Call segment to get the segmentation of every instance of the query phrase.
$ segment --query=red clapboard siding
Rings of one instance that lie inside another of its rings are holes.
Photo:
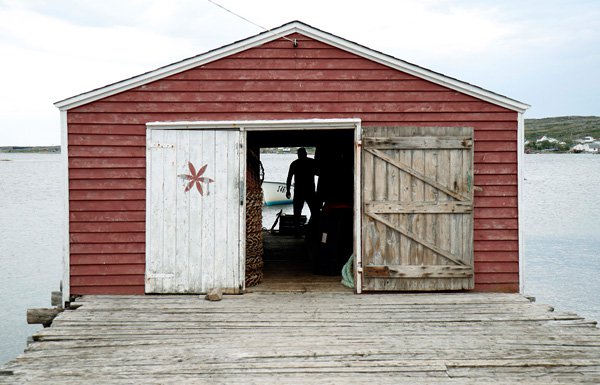
[[[145,253],[127,253],[125,254],[71,254],[71,265],[100,265],[109,264],[113,265],[118,264],[145,264]]]
[[[119,124],[107,125],[89,124],[69,124],[69,132],[70,136],[76,136],[72,134],[79,134],[118,135],[126,135],[141,136],[145,137],[146,131],[146,127],[143,125],[135,125]]]
[[[477,251],[518,251],[518,240],[511,241],[513,240],[498,240],[490,241],[478,240],[474,240],[474,250]]]
[[[74,295],[144,295],[144,285],[132,285],[128,286],[114,285],[108,285],[104,286],[100,285],[94,286],[90,286],[86,284],[84,278],[83,282],[85,286],[76,286],[71,283],[71,294]]]
[[[474,131],[475,142],[475,147],[477,147],[479,141],[517,141],[517,133],[516,129],[512,130],[504,130],[500,131],[500,130],[495,131],[479,130]],[[514,115],[513,118],[517,118]]]
[[[519,292],[519,282],[509,283],[479,283],[476,275],[475,291],[482,292],[499,292],[512,293]]]
[[[141,179],[89,179],[85,180],[73,179],[69,183],[69,188],[72,190],[88,190],[107,189],[111,190],[116,189],[145,189],[145,180]]]
[[[518,240],[518,231],[516,230],[505,229],[499,230],[500,229],[489,230],[479,230],[474,233],[474,239],[477,240]]]
[[[299,81],[295,80],[247,80],[211,80],[207,81],[195,80],[184,81],[178,80],[162,80],[140,86],[137,90],[144,91],[190,91],[221,92],[225,90],[232,92],[259,91],[267,92],[312,91],[353,91],[357,92],[380,91],[445,91],[444,87],[421,80],[400,80],[388,81],[362,80],[317,80],[311,79]]]
[[[238,102],[243,103],[260,101],[264,103],[271,102],[330,102],[334,100],[341,102],[381,102],[385,103],[398,102],[478,102],[478,100],[470,96],[445,90],[443,91],[419,92],[388,92],[384,91],[378,92],[332,92],[326,91],[304,92],[232,92],[224,91],[216,93],[212,92],[142,92],[134,91],[113,95],[103,100],[107,102],[144,102],[148,103],[157,102],[167,103],[220,102],[231,103]],[[93,133],[85,126],[78,125],[78,130],[82,133]],[[500,127],[497,129],[505,129],[508,127]],[[98,133],[104,133],[101,129]]]
[[[409,81],[418,84],[422,81],[388,69],[383,71],[380,67],[367,65],[361,66],[357,64],[361,61],[352,61],[347,59],[332,60],[347,68],[343,69],[333,69],[333,63],[327,64],[331,60],[297,60],[300,68],[296,69],[290,68],[289,61],[276,59],[271,61],[276,68],[272,69],[255,69],[259,65],[254,60],[240,60],[229,60],[220,64],[220,67],[213,66],[188,73],[171,76],[170,81],[229,81],[252,80],[311,80],[315,81],[364,80],[380,81],[384,80],[397,81]],[[226,66],[242,65],[246,68],[234,69],[225,69]]]
[[[454,122],[448,122],[431,120],[427,122],[411,122],[409,126],[424,127],[462,127],[466,126],[471,127],[476,131],[482,130],[503,131],[507,129],[506,125],[514,125],[515,123],[511,121],[484,121]],[[406,122],[397,121],[383,122],[385,123],[371,121],[367,121],[361,126],[365,127],[369,126],[384,127],[389,126],[393,127],[406,125]],[[435,113],[431,118],[435,118]]]
[[[357,66],[364,66],[370,64],[365,64],[364,60],[356,59],[355,55],[349,52],[344,51],[325,46],[306,46],[302,48],[297,48],[295,52],[283,48],[289,47],[273,48],[258,48],[237,53],[223,60],[218,60],[209,64],[211,68],[236,68],[234,67],[228,67],[228,63],[232,62],[236,63],[243,60],[249,61],[253,63],[257,63],[257,58],[261,60],[269,60],[268,63],[271,64],[270,59],[292,60],[296,59],[302,62],[311,62],[305,59],[313,59],[319,61],[324,61],[335,60],[338,62],[345,60],[355,61]],[[387,67],[371,61],[371,67],[381,69]]]
[[[129,102],[98,102],[88,106],[80,107],[77,112],[94,113],[109,110],[119,113],[150,113],[158,111],[173,113],[215,113],[246,112],[258,111],[276,113],[296,112],[307,113],[393,113],[471,112],[475,113],[486,112],[497,112],[504,113],[503,108],[482,102],[361,102],[357,103],[341,102],[320,102],[316,103],[298,102],[271,102],[267,103],[259,102],[251,103],[247,102],[187,103],[151,103]],[[105,137],[102,144],[114,146],[121,145],[113,136],[96,135],[100,138]],[[145,142],[136,138],[135,141],[130,139],[129,145],[145,146]],[[89,145],[95,144],[98,140],[91,141],[93,137],[87,136],[84,144]],[[134,137],[122,135],[128,139]],[[74,143],[80,140],[72,139]]]
[[[475,174],[517,174],[517,163],[479,163],[475,165],[474,170]]]
[[[500,252],[496,251],[476,251],[474,254],[474,258],[476,262],[518,262],[519,257],[517,251],[504,251]]]
[[[236,79],[236,74],[242,69],[248,76],[252,76],[252,70],[267,72],[280,72],[278,79],[286,79],[289,73],[297,73],[297,79],[309,79],[314,71],[305,70],[321,70],[326,73],[331,72],[334,79],[355,78],[361,78],[378,80],[387,79],[417,79],[413,76],[393,70],[381,64],[354,57],[334,58],[328,57],[320,58],[316,57],[306,58],[298,57],[294,58],[266,57],[259,58],[237,57],[230,57],[225,60],[218,60],[199,69],[194,69],[172,76],[171,79],[185,79],[189,80],[198,79],[212,79],[206,76],[223,70],[227,70],[221,72],[227,72],[226,79]]]
[[[145,242],[145,234],[140,232],[131,232],[109,233],[98,232],[84,233],[75,232],[70,234],[70,240],[71,244],[75,244],[80,243],[80,244],[99,243],[141,243]]]
[[[151,121],[174,121],[197,120],[201,118],[205,120],[262,120],[285,119],[332,118],[347,118],[350,113],[332,112],[243,112],[233,111],[229,113],[171,113],[166,111],[162,113],[89,113],[74,112],[69,114],[71,121],[77,123],[88,121],[95,123],[107,123],[122,122],[130,124],[144,124]],[[417,122],[454,122],[477,121],[497,121],[510,120],[514,118],[514,113],[498,112],[459,112],[455,113],[451,112],[416,112],[412,113],[363,113],[358,115],[365,120],[372,122],[396,122],[397,124]],[[134,155],[121,155],[125,156],[136,156]],[[109,154],[102,155],[111,156]]]
[[[339,50],[326,45],[316,45],[312,42],[305,42],[302,48],[297,47],[293,52],[283,45],[278,47],[275,45],[269,45],[269,48],[264,48],[258,47],[254,49],[243,51],[232,55],[225,59],[218,60],[209,64],[213,68],[219,68],[219,66],[224,65],[230,61],[236,61],[239,59],[258,59],[262,60],[269,59],[314,59],[318,60],[327,59],[348,59],[360,62],[361,60],[357,60],[355,55],[350,52]],[[379,63],[371,62],[374,68],[388,68]],[[356,63],[359,65],[366,65],[362,59],[363,63]],[[257,60],[252,60],[252,62],[257,62]]]
[[[119,221],[134,222],[145,221],[145,211],[111,212],[76,212],[70,211],[70,222],[121,222]]]
[[[117,265],[71,265],[71,276],[87,276],[94,275],[92,276],[129,275],[141,275],[145,274],[145,264],[121,264]]]
[[[105,233],[110,232],[117,233],[121,232],[126,233],[138,232],[145,233],[145,222],[72,222],[70,225],[70,233]]]
[[[518,191],[517,186],[513,185],[509,185],[505,186],[480,186],[479,189],[474,192],[475,196],[478,197],[488,196],[505,197],[517,196]]]
[[[140,253],[145,252],[145,244],[140,242],[141,243],[93,243],[79,244],[71,243],[70,249],[72,253],[76,253],[83,254],[87,253],[96,254],[109,253],[107,254],[122,253]]]
[[[293,48],[290,42],[277,40],[112,96],[73,109],[68,112],[69,180],[72,294],[144,294],[146,151],[145,147],[146,123],[152,121],[205,120],[250,120],[336,118],[359,117],[364,126],[381,126],[470,127],[474,128],[475,172],[474,248],[475,252],[475,290],[518,292],[517,113],[368,60],[295,33],[299,48]]]
[[[487,186],[491,185],[496,186],[517,185],[517,175],[477,175],[476,173],[474,180],[475,186]],[[485,187],[482,188],[485,189]]]
[[[488,273],[519,273],[519,266],[517,262],[483,262],[481,261],[475,265],[475,274]]]
[[[119,146],[69,146],[69,155],[75,157],[93,157],[91,158],[100,157],[144,157],[146,148],[141,146],[137,147]]]
[[[514,141],[477,141],[475,144],[475,151],[482,152],[506,151],[510,151],[515,152],[517,149],[517,143]]]
[[[117,179],[126,178],[124,179],[138,178],[145,179],[146,175],[146,171],[145,168],[125,168],[123,169],[74,169],[70,170],[69,175],[70,179]]]
[[[112,158],[108,157],[90,158],[74,158],[69,149],[69,169],[84,168],[125,168],[129,167],[134,168],[145,168],[146,162],[145,157],[133,158],[130,157],[126,158]]]
[[[474,228],[477,230],[484,230],[497,229],[504,230],[509,229],[514,230],[518,229],[518,219],[504,219],[489,218],[485,219],[474,219]]]
[[[145,200],[145,189],[141,189],[137,190],[74,190],[70,190],[69,195],[70,201],[83,200],[83,201],[92,200]],[[69,172],[76,171],[78,170],[73,169]]]
[[[76,276],[71,276],[71,285],[78,286],[86,285],[93,286],[98,286],[117,285],[121,286],[130,285],[144,285],[144,274],[134,274],[132,275],[98,275]]]
[[[480,152],[476,151],[474,155],[474,163],[513,163],[517,162],[517,152]]]
[[[139,135],[86,135],[76,134],[78,135],[71,134],[68,138],[68,142],[69,146],[79,145],[92,146],[145,146],[145,136]]]
[[[486,284],[487,283],[491,284],[502,283],[508,283],[512,284],[514,283],[518,283],[519,278],[518,273],[491,273],[489,272],[484,274],[476,274],[477,279],[478,283]]]
[[[516,207],[512,208],[481,208],[476,206],[474,210],[474,219],[491,218],[518,218],[518,211]],[[475,199],[475,204],[477,204],[477,199]]]
[[[133,201],[135,200],[112,200],[108,201],[70,201],[70,209],[73,211],[84,211],[88,212],[97,211],[122,211],[141,210],[145,210],[145,201],[143,200]]]
[[[503,197],[478,196],[477,196],[475,199],[475,208],[489,208],[512,207],[517,207],[518,202],[516,197],[507,196]]]

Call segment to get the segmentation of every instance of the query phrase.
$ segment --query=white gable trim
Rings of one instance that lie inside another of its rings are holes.
[[[298,33],[384,65],[477,98],[518,112],[525,112],[529,105],[461,81],[446,76],[378,52],[307,25],[298,21],[294,21],[272,30],[208,52],[119,82],[56,102],[55,106],[61,110],[67,110],[134,88],[211,62],[280,38],[293,33]]]

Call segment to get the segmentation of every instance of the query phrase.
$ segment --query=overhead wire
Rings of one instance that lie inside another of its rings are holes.
[[[215,5],[237,17],[251,24],[264,30],[265,31],[275,35],[272,31],[272,30],[258,24],[232,11],[220,4],[212,0],[206,0],[209,2]],[[293,43],[294,47],[297,47],[298,44],[296,39],[291,39],[281,35],[281,39],[282,38],[289,41]]]

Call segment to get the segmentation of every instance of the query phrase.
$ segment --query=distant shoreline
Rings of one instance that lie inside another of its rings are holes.
[[[36,154],[61,154],[61,146],[0,146],[0,153],[27,153]],[[525,154],[575,154],[571,151],[566,151],[548,150],[536,151],[529,149],[525,149]],[[268,149],[265,151],[261,149],[261,154],[291,154],[295,155],[295,151],[282,151],[278,149]],[[314,155],[314,153],[309,151],[309,154]]]
[[[58,146],[0,146],[0,153],[32,153],[53,154],[61,154],[61,147],[57,145]]]

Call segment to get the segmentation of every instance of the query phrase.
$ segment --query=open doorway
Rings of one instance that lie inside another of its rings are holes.
[[[246,139],[247,157],[247,175],[260,175],[261,182],[276,182],[280,193],[281,201],[268,196],[262,208],[262,241],[263,261],[261,283],[253,288],[247,287],[248,291],[312,291],[353,290],[340,285],[342,268],[353,254],[355,165],[354,150],[355,133],[353,129],[312,129],[308,130],[286,130],[248,131]],[[285,199],[285,186],[290,164],[297,159],[297,149],[301,147],[307,149],[308,157],[314,159],[316,164],[315,190],[318,210],[311,212],[305,203],[300,217],[294,215],[292,202]],[[254,176],[247,178],[247,188],[252,188]],[[247,210],[247,221],[255,220],[254,215]]]

